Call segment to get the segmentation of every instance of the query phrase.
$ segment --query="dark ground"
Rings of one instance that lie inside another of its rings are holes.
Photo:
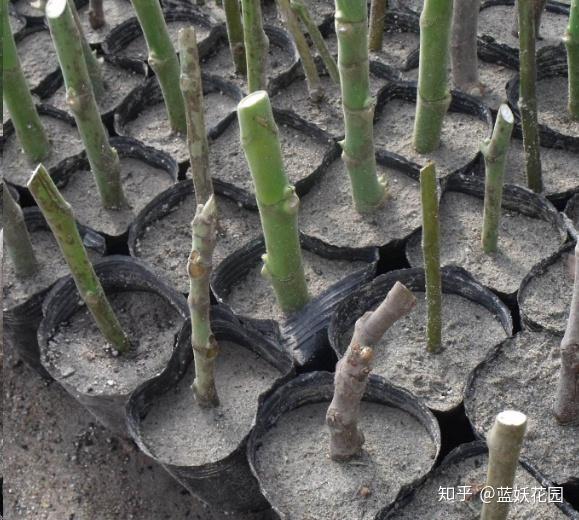
[[[36,373],[7,352],[4,362],[4,393],[3,414],[4,448],[3,473],[4,517],[9,520],[163,520],[214,520],[212,516],[161,468],[151,463],[130,443],[113,437],[83,408],[56,383],[43,381]]]

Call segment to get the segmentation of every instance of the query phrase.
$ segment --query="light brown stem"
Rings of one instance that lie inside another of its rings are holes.
[[[477,46],[478,15],[480,6],[480,0],[454,0],[452,27],[451,54],[453,79],[455,87],[468,94],[480,96],[484,93],[484,85],[479,81]]]
[[[498,414],[494,424],[487,436],[487,442],[489,450],[489,458],[486,485],[495,492],[493,498],[488,502],[483,504],[480,520],[506,520],[510,505],[508,501],[499,501],[499,488],[512,489],[514,485],[514,479],[522,443],[526,430],[527,418],[523,413],[512,410],[507,410]]]
[[[374,311],[367,312],[356,321],[354,333],[350,344],[359,344],[365,346],[373,346],[377,344],[388,329],[399,319],[409,313],[416,304],[416,300],[412,293],[401,283],[397,282],[389,292],[386,297]]]
[[[555,413],[557,420],[562,424],[577,424],[579,420],[579,240],[575,248],[575,266],[573,294],[567,327],[561,345],[561,364]]]
[[[93,30],[97,30],[105,25],[105,18],[103,6],[103,0],[90,0],[90,9],[88,14],[89,18],[89,22]]]
[[[388,3],[388,0],[372,0],[371,2],[369,26],[368,49],[371,51],[379,52],[382,48],[385,25],[385,20]]]
[[[358,425],[360,405],[367,383],[373,356],[373,347],[396,321],[409,313],[416,304],[416,300],[412,293],[400,282],[396,283],[376,310],[366,313],[356,321],[354,336],[343,358],[337,363],[334,381],[334,395],[326,416],[326,422],[330,432],[330,457],[336,461],[346,461],[360,453],[364,442],[364,436]]]

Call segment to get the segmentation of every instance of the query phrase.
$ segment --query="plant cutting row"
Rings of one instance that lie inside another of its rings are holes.
[[[69,209],[43,166],[37,167],[28,185],[63,251],[86,309],[78,306],[71,280],[61,283],[52,291],[40,334],[44,365],[99,418],[120,433],[126,432],[124,418],[127,399],[131,418],[129,432],[149,454],[161,462],[194,493],[229,512],[257,512],[268,508],[247,465],[245,447],[260,397],[290,368],[282,351],[273,354],[252,345],[231,316],[220,341],[218,327],[212,330],[209,284],[219,212],[209,172],[201,79],[195,32],[187,29],[180,34],[181,72],[175,73],[176,53],[147,32],[149,10],[140,16],[173,130],[187,133],[197,207],[192,226],[192,249],[187,267],[190,284],[188,313],[181,298],[160,283],[147,279],[146,270],[137,277],[134,266],[123,269],[116,258],[92,268]],[[409,393],[393,387],[380,378],[371,378],[367,388],[372,349],[392,324],[406,314],[415,301],[407,289],[396,283],[384,302],[357,322],[349,348],[338,364],[333,385],[327,373],[300,377],[275,390],[270,405],[262,404],[260,434],[268,437],[251,463],[261,480],[274,480],[261,474],[289,436],[282,427],[268,433],[271,419],[285,412],[308,413],[309,420],[288,421],[300,430],[288,434],[304,451],[326,449],[318,438],[326,416],[332,460],[364,460],[379,472],[385,485],[368,484],[368,473],[348,464],[346,476],[320,452],[314,458],[319,479],[331,472],[337,479],[324,492],[330,503],[352,492],[341,479],[356,483],[355,499],[346,504],[346,515],[358,516],[371,499],[375,511],[392,501],[401,485],[412,483],[430,470],[438,452],[438,432],[429,411]],[[298,198],[285,173],[276,124],[267,93],[256,89],[238,105],[240,136],[254,184],[265,243],[262,272],[272,287],[281,313],[289,317],[306,307],[311,298],[298,231]],[[374,102],[370,95],[366,4],[337,2],[336,24],[339,41],[338,65],[341,84],[345,127],[342,158],[350,180],[354,210],[364,218],[389,210],[386,182],[377,171],[373,140]],[[99,120],[90,77],[71,9],[64,0],[48,0],[47,17],[55,41],[69,97],[103,204],[108,211],[120,211],[126,204],[118,159]],[[420,173],[423,223],[424,286],[426,294],[426,344],[429,357],[443,352],[443,318],[437,181],[434,164],[430,163]],[[500,109],[492,139],[483,144],[487,173],[482,249],[488,256],[498,249],[505,156],[514,119],[506,105]],[[449,104],[445,77],[441,97],[425,81],[420,81],[414,141],[419,153],[438,146],[441,122]],[[259,57],[265,41],[262,30],[247,31],[251,20],[262,21],[249,4],[244,6],[246,63],[251,85],[263,86],[263,74]],[[577,374],[572,356],[564,356],[561,368],[562,407],[572,403]],[[357,423],[362,397],[369,387],[366,428],[371,452],[360,452],[364,437]],[[423,51],[420,77],[445,76],[446,63],[429,63]],[[209,473],[233,485],[226,504],[223,494],[216,499]],[[279,505],[277,495],[264,487],[266,496],[281,514],[296,503]],[[175,346],[174,339],[186,314],[191,317],[191,336],[183,329]],[[196,427],[204,428],[183,446],[174,441]],[[298,505],[306,510],[328,509],[314,499]],[[386,444],[398,452],[399,464],[392,464],[392,454],[383,451]],[[151,293],[147,317],[137,312]],[[148,352],[147,367],[136,361],[139,352]],[[238,481],[251,482],[251,489],[240,494]],[[237,366],[246,379],[226,377]],[[303,455],[288,464],[303,468]],[[383,432],[391,428],[392,444],[384,440]],[[71,343],[83,352],[73,360]],[[435,9],[426,3],[424,20]],[[318,405],[333,398],[329,409]],[[175,381],[188,382],[176,391]],[[130,288],[132,293],[117,291],[119,287]],[[313,409],[297,411],[304,403]],[[506,450],[516,459],[517,449]],[[66,33],[72,34],[74,42],[65,39]],[[412,451],[421,446],[420,457]],[[160,387],[168,391],[159,398]],[[218,357],[219,346],[226,355]],[[140,386],[130,399],[128,393]]]

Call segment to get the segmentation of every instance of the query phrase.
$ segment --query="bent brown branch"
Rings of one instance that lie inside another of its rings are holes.
[[[360,453],[365,438],[358,426],[360,403],[366,387],[373,357],[373,347],[396,321],[409,313],[416,304],[415,296],[400,281],[396,283],[376,310],[365,313],[356,323],[353,338],[343,358],[337,363],[334,381],[334,395],[326,416],[326,422],[330,430],[330,455],[333,460],[340,461],[348,460]]]

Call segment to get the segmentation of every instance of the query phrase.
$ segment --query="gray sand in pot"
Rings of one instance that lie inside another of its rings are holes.
[[[567,326],[573,289],[573,272],[570,267],[571,253],[563,253],[542,272],[531,277],[528,284],[521,290],[518,297],[521,311],[526,317],[545,329],[558,333],[563,334]]]
[[[218,44],[217,50],[202,59],[202,68],[203,72],[208,74],[217,75],[235,84],[246,91],[247,89],[247,82],[245,77],[235,73],[228,43],[226,39],[222,39]],[[290,69],[294,61],[294,57],[288,44],[281,46],[271,41],[268,49],[266,73],[267,81],[278,76],[282,73]]]
[[[278,509],[289,514],[288,518],[304,520],[326,520],[347,519],[368,520],[373,519],[375,514],[393,500],[403,484],[409,483],[423,475],[431,466],[436,452],[436,448],[427,431],[414,417],[404,411],[380,404],[362,401],[359,424],[366,438],[361,456],[344,463],[332,461],[329,457],[329,431],[325,423],[325,415],[330,402],[305,405],[284,414],[260,440],[260,444],[255,455],[255,467],[268,497]]]
[[[83,305],[64,323],[60,323],[45,349],[43,359],[61,375],[61,381],[67,385],[82,393],[92,395],[127,395],[140,384],[158,374],[166,367],[174,347],[176,336],[182,326],[183,320],[176,309],[156,293],[146,291],[113,292],[107,295],[121,325],[131,340],[132,348],[131,352],[115,356],[111,355],[110,346],[99,331],[88,309]]]
[[[101,67],[106,88],[104,95],[98,100],[97,104],[101,114],[105,113],[112,110],[133,90],[145,81],[145,75],[136,73],[135,71],[104,61]],[[69,107],[66,102],[66,90],[64,84],[45,102],[65,111],[69,111]]]
[[[135,13],[132,7],[130,0],[107,0],[105,10],[105,25],[97,29],[93,29],[90,24],[88,15],[90,8],[89,2],[83,6],[78,8],[78,11],[83,31],[89,43],[98,43],[103,41],[108,33],[114,28],[130,18],[134,17]]]
[[[483,252],[480,242],[483,220],[483,202],[480,198],[457,192],[448,192],[443,195],[440,207],[441,253],[441,265],[457,265],[468,271],[481,284],[502,293],[511,294],[517,291],[523,279],[533,266],[557,251],[562,244],[563,238],[555,225],[548,222],[503,209],[499,232],[498,252],[489,256]],[[406,253],[411,266],[422,266],[423,262],[419,233],[408,242]]]
[[[206,26],[191,20],[170,20],[166,22],[170,38],[174,49],[178,49],[178,36],[179,30],[188,27],[193,26],[196,32],[197,40],[198,44],[208,37],[210,31]],[[122,56],[147,61],[149,53],[144,35],[140,32],[139,35],[122,48],[115,54]]]
[[[419,34],[408,30],[404,30],[388,27],[384,33],[382,49],[378,52],[370,50],[369,59],[397,69],[402,69],[410,53],[419,48]],[[337,59],[338,49],[337,36],[332,32],[325,40],[334,58]]]
[[[47,169],[53,168],[65,159],[79,154],[83,151],[84,147],[77,129],[71,124],[58,118],[46,115],[40,115],[40,120],[50,141],[51,151],[48,157],[42,162]],[[4,178],[8,181],[20,186],[25,186],[36,165],[29,162],[23,152],[15,132],[5,140],[0,157],[0,168]]]
[[[484,84],[485,88],[482,96],[476,98],[493,110],[498,110],[501,104],[507,102],[507,83],[517,74],[517,70],[508,67],[497,63],[487,62],[479,58],[478,64],[479,80]],[[404,73],[405,79],[414,81],[418,81],[418,67]]]
[[[59,279],[70,274],[70,270],[51,231],[47,230],[36,230],[29,233],[39,267],[39,271],[30,277],[17,278],[9,255],[5,256],[3,267],[3,308],[10,308],[23,303],[31,296],[48,288]],[[97,260],[101,256],[88,247],[87,252],[91,261]]]
[[[240,279],[232,286],[229,294],[224,297],[225,301],[234,311],[238,315],[250,317],[254,319],[284,321],[285,317],[278,305],[271,283],[261,275],[262,264],[260,260],[244,277]],[[319,296],[333,285],[352,273],[367,266],[368,262],[328,259],[303,249],[302,250],[304,271],[307,284],[311,298]]]
[[[9,23],[12,34],[15,34],[21,30],[26,26],[26,20],[20,17],[21,16],[16,16],[9,12]]]
[[[357,248],[372,246],[382,246],[396,240],[404,239],[421,225],[419,182],[392,168],[377,164],[377,173],[385,176],[388,181],[388,199],[380,210],[368,215],[361,215],[354,209],[349,178],[343,161],[339,159],[331,164],[320,181],[301,199],[299,222],[300,230],[307,235],[315,237],[334,246]]]
[[[137,256],[147,262],[157,274],[169,280],[174,287],[180,292],[189,293],[189,277],[186,270],[187,260],[191,251],[191,224],[195,211],[195,204],[193,192],[160,219],[147,225],[142,235],[137,239],[135,248]],[[261,227],[258,213],[247,210],[226,197],[217,195],[217,204],[219,220],[219,226],[216,246],[213,256],[213,267],[218,266],[221,261],[236,250],[261,235]]]
[[[434,152],[427,154],[420,154],[415,151],[413,143],[413,132],[416,108],[415,103],[401,99],[393,99],[386,102],[383,108],[376,113],[376,120],[374,126],[375,143],[376,147],[402,156],[413,163],[423,166],[430,161],[435,162],[438,177],[443,177],[466,166],[469,162],[473,161],[479,152],[480,144],[489,134],[489,126],[477,116],[461,112],[449,111],[444,118],[440,145]]]
[[[227,341],[219,341],[220,351],[215,364],[215,379],[220,402],[219,406],[211,409],[202,409],[196,402],[191,388],[194,378],[194,363],[191,363],[187,372],[176,387],[154,401],[146,417],[139,426],[142,440],[154,456],[164,463],[186,466],[199,466],[216,462],[226,457],[238,447],[249,433],[257,410],[259,396],[271,387],[275,380],[281,376],[280,372],[248,349],[237,344]]]
[[[308,122],[313,123],[320,128],[335,137],[344,136],[344,125],[340,86],[334,83],[328,75],[322,73],[320,81],[324,94],[323,99],[317,102],[312,101],[309,95],[305,78],[301,77],[296,79],[273,95],[271,99],[272,104],[275,108],[292,111]],[[370,73],[370,91],[373,96],[388,82],[384,79],[380,78]]]
[[[424,292],[413,292],[418,301],[416,307],[406,316],[395,323],[385,334],[374,349],[373,373],[382,377],[393,383],[406,389],[422,399],[429,408],[438,411],[449,411],[461,404],[468,375],[472,369],[480,363],[491,349],[506,338],[507,334],[498,319],[484,307],[458,295],[443,293],[442,324],[442,351],[434,355],[426,351],[426,328],[427,306]],[[353,331],[353,327],[339,340],[342,349],[349,344]]]
[[[521,332],[501,345],[498,355],[483,364],[477,373],[465,400],[467,415],[477,431],[483,433],[489,430],[498,412],[507,409],[516,409],[528,415],[528,427],[520,456],[527,460],[549,479],[560,484],[579,478],[579,471],[577,463],[579,459],[579,425],[560,426],[553,415],[560,364],[560,337],[547,333]]]
[[[513,5],[492,5],[481,10],[479,15],[478,30],[479,36],[485,35],[493,38],[498,44],[504,44],[513,49],[519,49],[519,42],[517,37],[512,34],[513,24],[515,9]],[[555,13],[545,10],[541,18],[540,34],[543,40],[537,40],[536,45],[537,50],[549,46],[558,46],[561,42],[561,38],[564,33],[568,23],[568,15]]]
[[[539,124],[544,125],[562,134],[576,137],[579,136],[579,122],[572,120],[569,113],[568,106],[568,80],[566,76],[559,75],[554,77],[544,78],[537,81],[537,88],[538,118]],[[574,172],[577,173],[577,166],[575,165]]]
[[[73,173],[65,186],[61,188],[61,193],[74,209],[76,218],[80,223],[107,235],[116,236],[123,234],[137,215],[158,193],[171,186],[175,182],[169,173],[138,159],[120,156],[121,181],[125,195],[129,204],[129,208],[121,210],[107,210],[103,208],[99,197],[94,178],[90,171],[81,169]]]
[[[39,30],[26,35],[17,44],[17,51],[25,78],[28,85],[31,90],[35,90],[47,76],[60,68],[55,49],[50,34],[48,30]]]
[[[282,153],[283,162],[290,184],[294,185],[310,176],[321,164],[331,144],[302,130],[293,127],[278,120],[279,137]],[[235,119],[222,134],[209,144],[209,158],[212,176],[248,193],[254,194],[254,187],[240,139],[238,119]]]
[[[126,122],[121,134],[133,137],[148,145],[168,153],[179,163],[189,160],[189,153],[185,135],[174,134],[171,130],[164,102],[160,101],[143,107],[135,119]],[[217,92],[212,92],[204,95],[205,124],[207,129],[213,128],[236,108],[236,101],[227,95]]]
[[[571,198],[568,203],[565,209],[565,213],[574,229],[574,232],[577,233],[579,229],[579,193]]]
[[[544,194],[548,196],[573,190],[579,190],[579,153],[558,149],[541,147],[540,152],[542,171],[542,177],[544,185]],[[522,140],[512,138],[508,152],[505,173],[505,183],[514,184],[527,187],[527,182],[524,165],[524,152]]]
[[[485,484],[487,475],[488,457],[485,453],[468,457],[454,462],[430,475],[409,502],[384,517],[389,520],[415,520],[419,519],[440,520],[467,520],[479,518],[482,505],[479,497],[480,490]],[[568,517],[554,504],[541,501],[537,497],[543,492],[535,489],[543,487],[527,470],[518,464],[515,476],[514,488],[527,493],[528,500],[511,501],[508,520],[563,520]],[[447,498],[454,492],[454,499]]]

